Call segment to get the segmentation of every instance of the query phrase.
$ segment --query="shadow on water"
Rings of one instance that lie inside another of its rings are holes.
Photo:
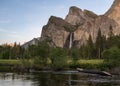
[[[92,75],[81,73],[70,73],[70,72],[68,73],[64,72],[66,73],[60,72],[62,73],[58,72],[60,73],[57,72],[53,72],[55,73],[42,73],[34,74],[34,78],[32,80],[36,82],[37,83],[33,83],[37,85],[35,86],[120,86],[120,80],[119,76],[118,78],[112,77],[105,77],[96,75]]]
[[[111,77],[109,76],[107,77],[95,75],[92,75],[81,73],[71,71],[67,72],[69,71],[65,72],[43,72],[28,74],[16,74],[12,73],[0,74],[0,84],[1,82],[0,86],[28,86],[120,86],[120,76],[115,76]]]

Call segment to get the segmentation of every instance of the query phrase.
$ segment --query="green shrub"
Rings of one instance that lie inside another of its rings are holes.
[[[116,66],[120,66],[120,49],[116,47],[112,47],[112,48],[105,50],[102,52],[102,56],[104,59],[104,64],[107,66],[105,67],[111,68]]]
[[[56,48],[51,51],[53,51],[51,55],[51,67],[54,69],[62,69],[68,66],[68,60],[69,58],[65,52],[65,50],[61,48]]]

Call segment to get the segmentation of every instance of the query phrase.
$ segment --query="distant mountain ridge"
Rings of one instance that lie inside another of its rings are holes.
[[[36,38],[34,38],[31,40],[27,42],[22,45],[21,46],[26,49],[27,48],[31,45],[37,45],[40,40],[40,37]]]

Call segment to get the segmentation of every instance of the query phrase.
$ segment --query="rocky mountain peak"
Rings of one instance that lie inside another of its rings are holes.
[[[63,19],[59,17],[51,16],[49,19],[47,26],[52,26],[50,25],[54,26],[61,27],[65,30],[69,32],[73,30],[74,28],[75,30],[75,27],[67,22]]]
[[[105,13],[105,16],[107,16],[112,19],[116,21],[118,25],[119,24],[120,26],[120,0],[114,0],[113,4],[109,10]]]
[[[83,10],[77,7],[73,6],[71,8],[70,6],[69,12],[65,19],[65,21],[66,21],[71,24],[74,25],[83,25],[83,23],[85,23],[87,21],[91,21],[92,19],[92,21],[97,17],[99,16],[97,15],[91,11],[85,10]]]
[[[115,0],[111,8],[103,15],[97,15],[91,11],[87,10],[83,10],[75,6],[70,7],[69,12],[65,19],[59,18],[60,17],[51,16],[48,22],[48,24],[43,27],[42,32],[41,39],[50,39],[51,46],[55,46],[64,48],[68,48],[75,47],[79,48],[82,46],[80,45],[86,44],[90,34],[94,43],[96,40],[97,34],[99,29],[101,30],[101,34],[107,37],[109,36],[110,27],[114,28],[113,29],[113,33],[116,35],[119,35],[120,33],[120,0]]]
[[[51,16],[49,19],[48,24],[51,24],[52,23],[59,26],[63,25],[63,21],[64,21],[62,18],[54,16]]]
[[[84,20],[84,15],[82,10],[80,8],[73,6],[71,8],[70,6],[69,12],[65,19],[65,21],[73,25],[83,24],[85,19]]]
[[[75,6],[71,6],[73,7],[70,7],[69,11],[69,15],[73,15],[80,16],[82,13],[82,9],[79,8]]]
[[[87,16],[91,18],[95,18],[94,19],[98,17],[99,16],[91,11],[85,9],[84,11],[83,11],[85,16]]]

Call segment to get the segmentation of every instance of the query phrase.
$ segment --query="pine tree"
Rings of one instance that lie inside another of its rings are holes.
[[[88,42],[88,46],[87,44],[88,48],[88,58],[95,56],[93,55],[94,47],[94,46],[91,35],[89,35]]]
[[[96,43],[97,55],[99,59],[101,58],[101,54],[102,48],[103,47],[102,44],[102,37],[100,28],[99,27],[98,34],[96,39]]]
[[[109,34],[108,32],[109,38],[107,40],[107,48],[110,48],[114,43],[113,39],[114,41],[114,35],[113,30],[111,24],[109,28]]]
[[[114,35],[112,26],[110,24],[109,31],[109,38],[112,38]]]

